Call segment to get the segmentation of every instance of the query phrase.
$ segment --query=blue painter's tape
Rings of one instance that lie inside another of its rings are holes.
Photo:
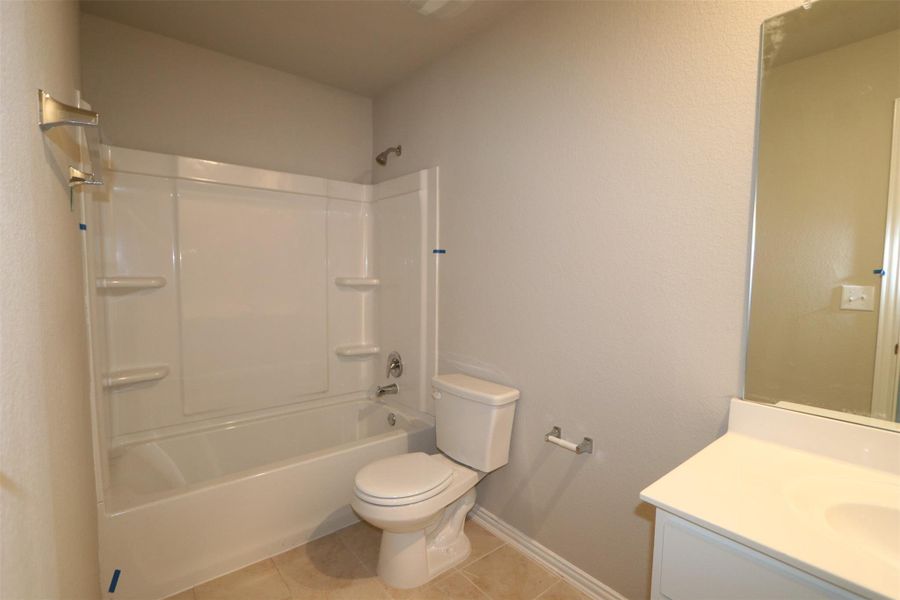
[[[879,275],[882,276],[886,275],[886,271],[882,268],[877,269],[873,270],[873,274]]]
[[[86,224],[82,223],[79,223],[79,228],[80,230],[85,231],[87,228]]]
[[[121,572],[120,569],[115,569],[113,574],[111,580],[108,590],[109,593],[114,593],[116,589]]]
[[[433,254],[446,254],[446,250],[444,249],[433,249]]]

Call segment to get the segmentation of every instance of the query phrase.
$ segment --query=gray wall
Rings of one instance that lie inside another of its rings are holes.
[[[797,5],[788,2],[538,3],[380,96],[375,101],[375,147],[403,143],[403,156],[374,171],[377,181],[436,164],[441,168],[441,230],[440,339],[443,372],[476,363],[478,372],[521,388],[509,465],[492,474],[478,487],[480,504],[629,598],[648,596],[653,513],[637,499],[641,489],[715,439],[724,426],[728,401],[741,387],[759,25],[763,19]],[[581,458],[542,442],[551,425],[560,425],[567,439],[595,438],[595,455]]]
[[[299,77],[97,17],[81,15],[81,32],[84,96],[102,115],[104,140],[114,145],[363,183],[369,182],[372,157],[371,99]]]
[[[65,102],[75,102],[79,79],[77,3],[73,2],[0,2],[0,185],[0,283],[0,515],[0,598],[99,598],[96,499],[94,487],[85,320],[78,212],[70,212],[65,169],[72,147],[72,128],[61,128],[42,135],[38,127],[37,88],[44,88]]]

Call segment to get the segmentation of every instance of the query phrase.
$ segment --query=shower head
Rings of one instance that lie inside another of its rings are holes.
[[[394,153],[398,156],[401,156],[402,150],[401,145],[398,144],[397,146],[388,148],[379,154],[375,158],[376,162],[381,165],[386,165],[390,153]]]

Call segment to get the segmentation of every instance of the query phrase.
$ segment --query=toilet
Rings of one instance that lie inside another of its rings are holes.
[[[472,549],[463,529],[466,515],[475,504],[475,485],[488,473],[505,465],[508,461],[511,431],[519,390],[462,374],[436,375],[432,380],[432,395],[435,401],[436,441],[440,453],[432,455],[419,452],[398,455],[372,462],[358,471],[355,478],[355,493],[350,505],[362,519],[383,530],[377,569],[378,576],[391,587],[406,589],[420,586],[466,559]]]

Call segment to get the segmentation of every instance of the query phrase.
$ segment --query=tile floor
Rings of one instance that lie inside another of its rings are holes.
[[[465,530],[472,544],[472,554],[465,562],[422,587],[411,590],[397,590],[384,585],[375,574],[381,532],[366,523],[359,523],[307,544],[173,596],[168,600],[503,600],[588,600],[585,595],[473,522],[467,520]]]

